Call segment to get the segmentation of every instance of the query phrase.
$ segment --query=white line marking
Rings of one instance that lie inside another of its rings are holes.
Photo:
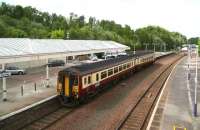
[[[188,96],[188,97],[190,105],[190,109],[192,110],[192,103],[191,92],[190,94],[191,91],[189,83],[189,80],[187,78],[187,88],[188,92],[187,90]],[[191,80],[191,77],[190,78]]]
[[[165,83],[160,94],[154,109],[151,116],[146,130],[150,130],[151,125],[153,121],[155,114],[158,108],[158,106],[164,91],[171,76],[174,71],[175,67],[185,58],[182,59],[179,61],[177,63],[173,68],[170,74],[165,82]]]

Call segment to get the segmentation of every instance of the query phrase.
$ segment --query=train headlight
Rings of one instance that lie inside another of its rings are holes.
[[[57,86],[57,91],[58,93],[61,92],[62,86],[61,82],[60,84],[59,82]]]
[[[73,86],[73,91],[76,95],[78,92],[78,86]]]

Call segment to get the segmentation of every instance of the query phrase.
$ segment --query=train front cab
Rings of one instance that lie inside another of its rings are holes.
[[[72,102],[77,99],[78,99],[79,87],[79,79],[77,75],[66,74],[64,73],[59,73],[58,77],[57,86],[57,92],[64,104]]]

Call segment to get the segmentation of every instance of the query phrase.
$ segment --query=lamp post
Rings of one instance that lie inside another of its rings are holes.
[[[162,52],[162,43],[160,43],[160,52]]]
[[[145,51],[148,51],[148,43],[146,43],[145,46]]]
[[[133,45],[134,49],[134,52],[133,52],[135,56],[136,51],[135,44]]]
[[[164,52],[166,52],[166,43],[164,43]]]
[[[196,48],[196,65],[195,78],[195,92],[194,97],[195,95],[194,100],[194,116],[197,117],[197,88],[198,82],[197,84],[198,72],[198,48]]]
[[[153,49],[155,53],[156,49],[155,47],[156,45],[154,42],[153,44]]]

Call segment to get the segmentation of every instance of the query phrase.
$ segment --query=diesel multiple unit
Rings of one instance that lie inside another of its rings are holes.
[[[101,90],[107,87],[111,84],[121,79],[134,72],[140,68],[142,68],[142,67],[153,63],[155,59],[155,54],[151,52],[144,52],[133,55],[125,56],[113,59],[106,60],[98,62],[76,66],[70,67],[60,71],[58,74],[57,88],[57,92],[61,100],[64,104],[72,103],[78,101],[85,100],[90,95],[97,93]]]

